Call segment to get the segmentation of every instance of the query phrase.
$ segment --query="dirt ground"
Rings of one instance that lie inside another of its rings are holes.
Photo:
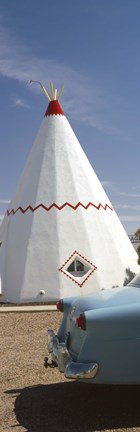
[[[1,331],[0,342],[0,432],[7,432],[11,431],[20,432],[81,432],[104,431],[116,432],[133,431],[140,431],[140,386],[98,386],[66,380],[62,374],[58,372],[57,368],[44,368],[44,358],[47,354],[47,328],[52,327],[57,331],[61,318],[61,313],[57,312],[35,312],[31,313],[0,313],[0,327]]]

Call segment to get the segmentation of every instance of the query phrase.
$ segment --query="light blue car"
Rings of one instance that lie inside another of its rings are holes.
[[[137,275],[127,287],[113,289],[99,292],[91,296],[72,298],[61,300],[57,303],[57,309],[63,312],[63,319],[57,335],[55,335],[52,329],[48,329],[48,349],[51,354],[53,364],[57,365],[60,371],[69,379],[76,379],[97,384],[140,384],[140,275]]]

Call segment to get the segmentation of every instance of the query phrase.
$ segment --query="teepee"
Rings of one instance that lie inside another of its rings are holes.
[[[58,101],[62,88],[57,97],[57,92],[50,86],[51,98],[41,84],[42,89],[50,101],[21,176],[15,192],[1,226],[0,271],[1,301],[8,302],[40,302],[56,300],[63,297],[88,294],[99,289],[107,289],[117,285],[122,285],[125,277],[125,269],[129,267],[133,272],[138,273],[137,255],[110,202],[103,188],[79,143]]]

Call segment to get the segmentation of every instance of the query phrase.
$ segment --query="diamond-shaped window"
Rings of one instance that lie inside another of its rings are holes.
[[[97,268],[97,267],[84,257],[76,251],[67,259],[67,260],[64,265],[60,268],[59,267],[59,271],[63,272],[64,274],[76,283],[81,287],[83,286],[83,285],[89,277]]]
[[[77,278],[82,277],[92,268],[86,264],[82,261],[81,260],[78,256],[78,258],[76,257],[66,269],[68,273],[69,273],[75,277]]]

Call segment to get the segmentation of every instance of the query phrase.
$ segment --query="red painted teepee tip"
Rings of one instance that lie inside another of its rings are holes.
[[[52,115],[64,115],[64,113],[58,101],[59,100],[51,100],[49,103],[49,104],[45,113],[44,117]]]

